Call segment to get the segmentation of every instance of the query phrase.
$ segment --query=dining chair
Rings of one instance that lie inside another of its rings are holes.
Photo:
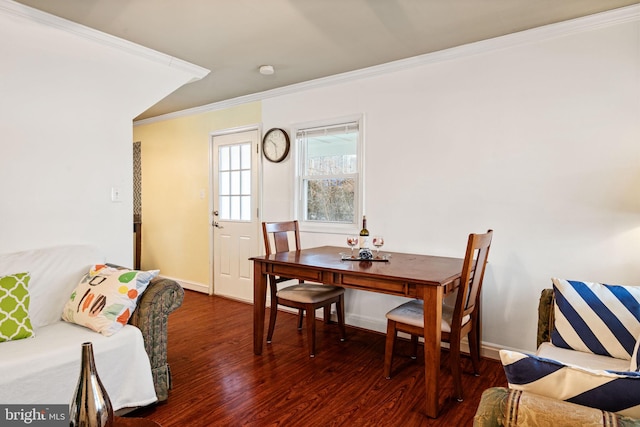
[[[479,322],[480,294],[493,233],[493,229],[484,234],[469,234],[468,242],[459,285],[454,306],[442,303],[441,340],[449,344],[449,351],[450,367],[454,382],[455,396],[459,402],[463,400],[463,394],[461,376],[460,342],[463,336],[468,337],[471,358],[474,374],[478,375],[480,349],[479,330],[480,326]],[[417,353],[418,337],[424,337],[424,309],[423,302],[419,300],[413,300],[397,307],[386,314],[387,320],[387,331],[385,348],[384,375],[388,380],[391,375],[391,368],[394,349],[398,330],[411,335],[412,351],[412,358],[415,358]]]
[[[298,309],[298,330],[302,330],[303,315],[306,311],[306,325],[309,356],[314,358],[316,350],[315,342],[316,332],[315,311],[323,307],[324,323],[330,323],[330,312],[331,304],[335,304],[336,308],[341,341],[346,340],[346,333],[344,319],[344,288],[337,286],[326,285],[317,283],[306,283],[302,281],[295,285],[291,285],[278,290],[278,284],[292,279],[285,277],[279,277],[269,274],[269,279],[271,303],[269,323],[267,338],[267,343],[271,343],[275,327],[278,304]],[[288,221],[284,222],[262,222],[266,255],[283,252],[289,252],[289,242],[292,237],[295,244],[295,250],[300,250],[300,237],[298,221]]]

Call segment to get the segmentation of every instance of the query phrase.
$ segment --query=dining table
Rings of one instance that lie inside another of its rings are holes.
[[[343,260],[344,247],[324,246],[295,251],[252,257],[254,268],[254,302],[253,349],[255,355],[261,355],[263,348],[267,286],[269,275],[277,276],[398,296],[421,299],[424,303],[424,360],[426,393],[425,400],[426,415],[433,418],[438,417],[439,407],[439,379],[440,365],[442,304],[444,296],[458,288],[464,260],[459,258],[392,252],[385,252],[376,260]]]

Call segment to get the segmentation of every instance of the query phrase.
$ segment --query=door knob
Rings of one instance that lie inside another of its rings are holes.
[[[219,222],[214,222],[213,225],[213,226],[221,229],[223,228],[225,228],[218,223]]]

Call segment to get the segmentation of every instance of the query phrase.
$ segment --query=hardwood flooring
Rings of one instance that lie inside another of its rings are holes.
[[[423,359],[411,360],[408,356],[409,342],[398,342],[391,380],[383,378],[384,334],[347,327],[347,342],[340,342],[337,325],[326,325],[318,321],[316,358],[309,358],[305,344],[306,333],[297,331],[296,315],[280,311],[272,344],[266,344],[262,356],[254,356],[252,349],[252,305],[186,290],[184,304],[169,317],[168,357],[172,373],[173,385],[168,401],[132,412],[129,416],[142,417],[155,421],[164,427],[237,426],[470,426],[483,390],[492,386],[507,386],[500,361],[485,359],[481,360],[481,374],[478,378],[471,374],[470,359],[464,358],[463,376],[465,399],[461,404],[451,397],[453,386],[448,367],[448,354],[443,349],[441,376],[440,416],[436,419],[428,419],[424,413],[425,393]]]

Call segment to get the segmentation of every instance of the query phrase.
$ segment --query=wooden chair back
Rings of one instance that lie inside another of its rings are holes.
[[[300,244],[299,225],[297,220],[293,221],[277,222],[263,222],[262,224],[266,255],[270,255],[274,253],[286,252],[290,251],[289,239],[290,233],[293,233],[295,246],[295,250],[300,250]],[[272,248],[270,236],[272,236],[273,242],[273,246]]]
[[[461,325],[463,317],[467,315],[474,316],[476,308],[479,302],[482,285],[489,252],[492,240],[493,230],[489,230],[485,234],[469,234],[468,243],[461,276],[461,280],[456,300],[452,321],[452,325]]]
[[[302,330],[303,320],[303,314],[306,310],[308,350],[310,357],[315,357],[315,340],[316,336],[315,317],[316,309],[323,308],[325,323],[330,323],[330,308],[332,304],[336,304],[336,309],[340,331],[341,340],[344,341],[346,334],[344,319],[344,289],[333,286],[320,286],[321,290],[312,284],[308,285],[301,279],[297,279],[299,284],[283,288],[284,296],[280,296],[277,288],[278,284],[292,279],[285,277],[279,277],[269,274],[269,284],[271,300],[270,317],[267,338],[267,343],[271,342],[274,332],[277,314],[277,305],[279,304],[298,309],[298,329]],[[301,250],[299,224],[297,220],[281,222],[262,222],[264,243],[267,256],[278,253]],[[306,293],[315,293],[316,299],[309,301],[296,297],[289,291],[288,295],[285,291],[294,287],[300,290],[303,286],[307,287]],[[290,247],[290,240],[292,236],[294,248]]]

